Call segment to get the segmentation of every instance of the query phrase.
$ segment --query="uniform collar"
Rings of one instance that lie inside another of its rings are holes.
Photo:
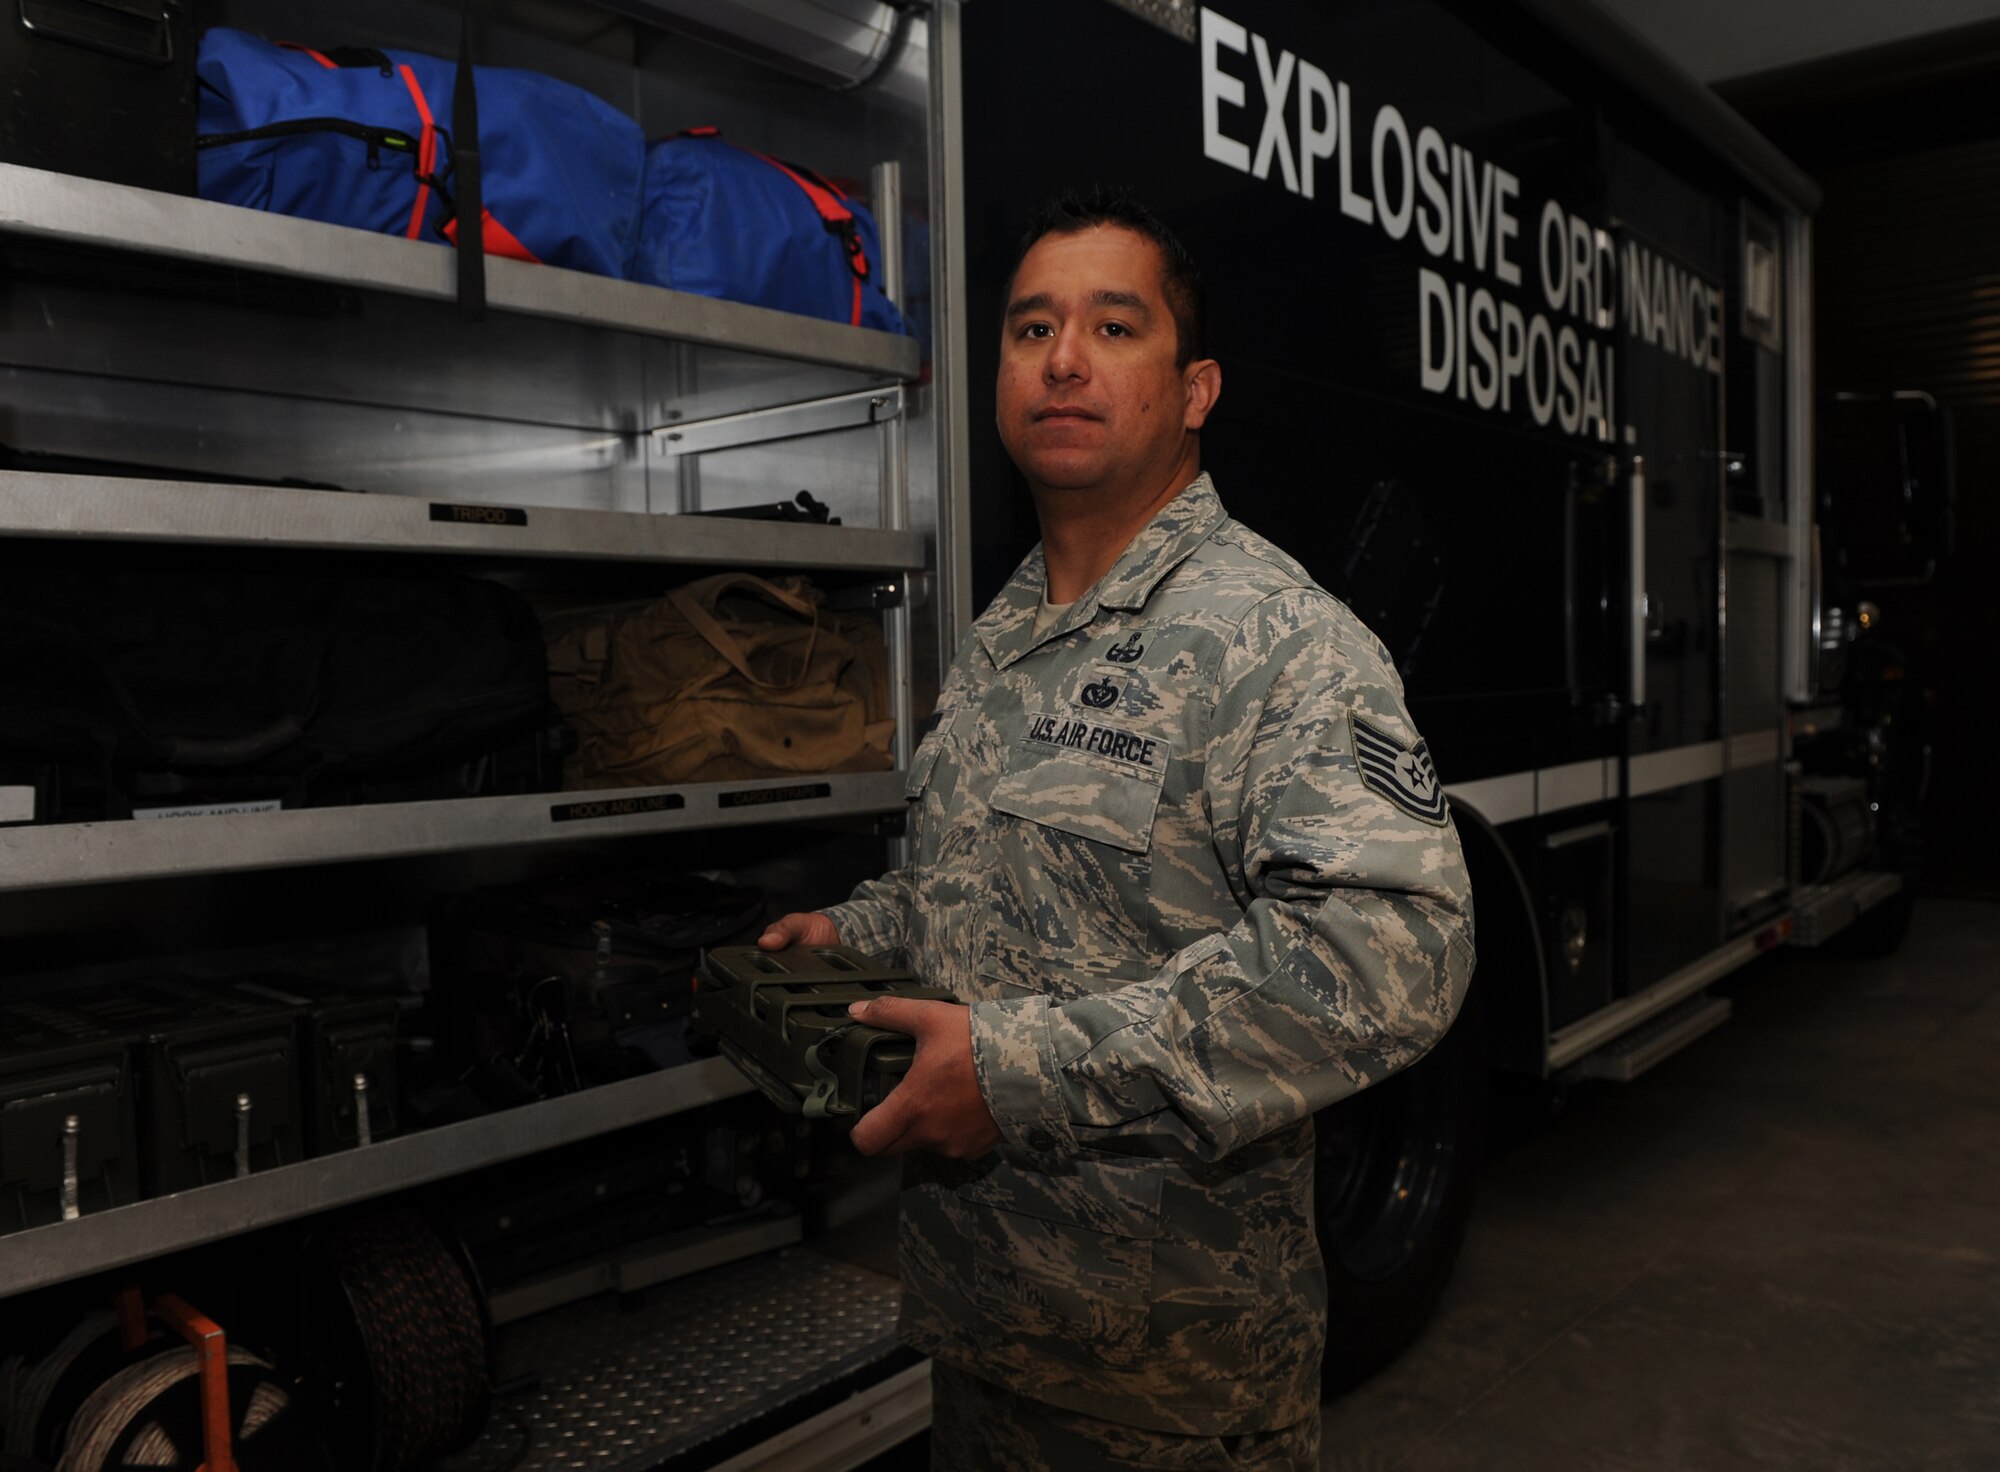
[[[1156,586],[1214,532],[1227,515],[1205,471],[1153,516],[1094,587],[1080,596],[1040,640],[1034,637],[1034,622],[1046,587],[1046,567],[1041,546],[1036,546],[974,625],[974,631],[997,667],[1005,668],[1040,645],[1091,622],[1100,608],[1133,611],[1143,609]]]

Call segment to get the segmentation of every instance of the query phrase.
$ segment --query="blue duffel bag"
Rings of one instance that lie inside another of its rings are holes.
[[[452,138],[457,68],[453,62],[419,53],[365,49],[314,51],[219,27],[205,33],[199,54],[198,189],[203,198],[416,239],[453,242],[457,236]],[[612,276],[627,274],[636,242],[644,160],[644,135],[634,122],[592,94],[556,79],[525,71],[480,67],[473,69],[477,102],[484,249],[493,254]]]
[[[647,152],[643,221],[633,280],[896,333],[905,331],[902,315],[880,288],[881,242],[871,213],[813,171],[734,145],[710,128],[697,128],[654,144]]]

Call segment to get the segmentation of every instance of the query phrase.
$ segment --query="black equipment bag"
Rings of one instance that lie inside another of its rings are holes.
[[[460,576],[329,578],[227,572],[80,571],[15,567],[0,578],[0,775],[38,791],[37,820],[79,821],[214,803],[280,800],[285,807],[551,789],[560,775],[560,726],[548,701],[544,647],[538,620],[522,596],[496,583]]]

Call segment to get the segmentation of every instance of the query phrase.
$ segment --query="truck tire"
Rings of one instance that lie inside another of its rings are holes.
[[[1332,1397],[1350,1388],[1393,1359],[1412,1342],[1437,1305],[1464,1238],[1486,1116],[1487,1082],[1480,991],[1476,984],[1450,1030],[1424,1059],[1316,1116],[1315,1206],[1317,1231],[1328,1278],[1328,1339],[1322,1372],[1323,1396]]]

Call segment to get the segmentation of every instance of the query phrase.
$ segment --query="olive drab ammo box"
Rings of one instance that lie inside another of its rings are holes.
[[[907,971],[879,966],[859,952],[845,946],[807,946],[772,952],[752,947],[721,947],[709,953],[697,979],[693,1022],[698,1033],[715,1038],[724,1054],[779,1107],[814,1118],[852,1119],[882,1100],[914,1061],[914,1042],[909,1036],[856,1022],[847,1015],[850,1004],[892,995],[919,1000],[955,1001],[947,991],[925,985]]]

